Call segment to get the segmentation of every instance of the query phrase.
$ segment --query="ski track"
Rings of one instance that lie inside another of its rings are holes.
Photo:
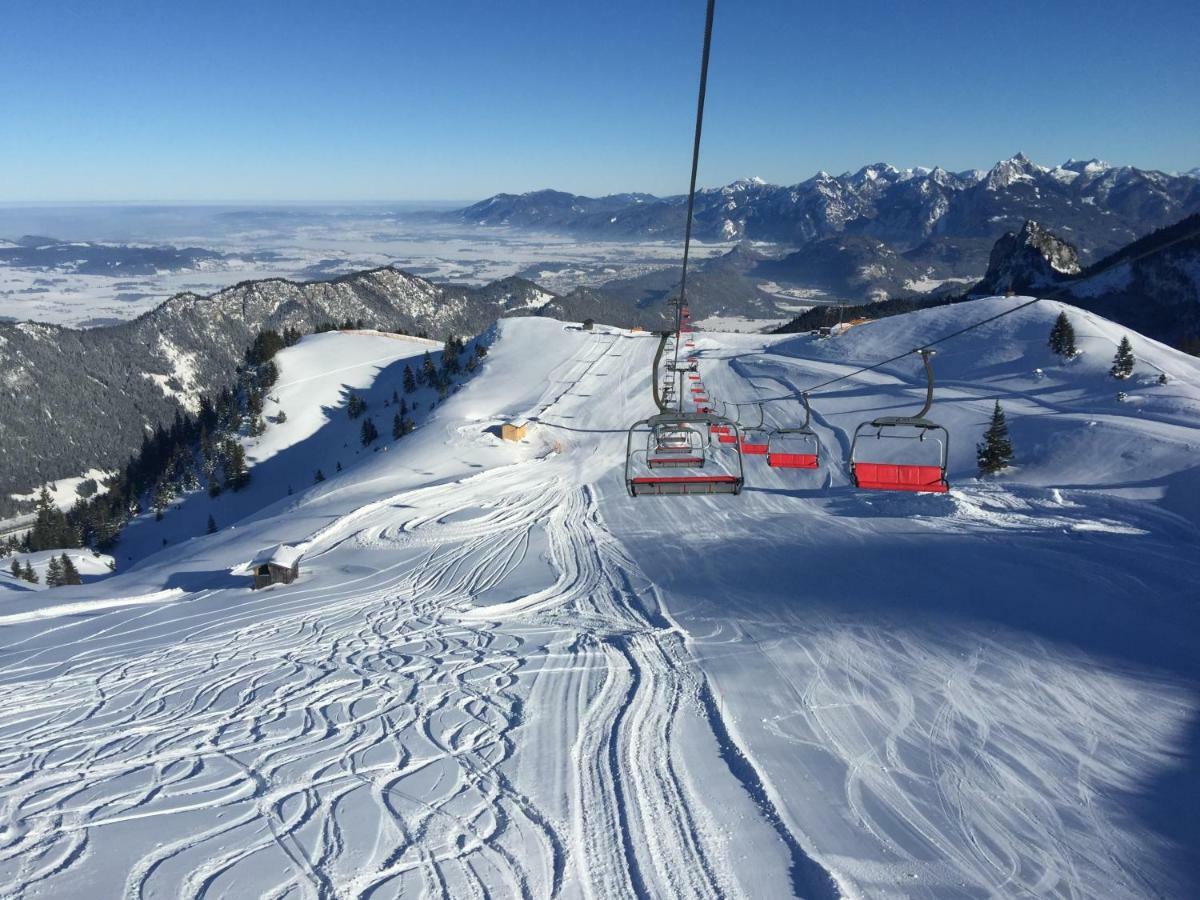
[[[388,498],[320,530],[310,542],[310,559],[345,541],[402,560],[338,585],[262,593],[250,603],[234,595],[225,612],[176,618],[177,638],[153,650],[141,643],[156,631],[153,614],[122,618],[104,628],[107,652],[80,652],[39,681],[37,655],[6,655],[0,699],[0,895],[18,900],[63,884],[127,840],[143,847],[119,887],[128,897],[380,897],[396,895],[554,897],[570,877],[585,897],[725,897],[743,894],[722,852],[718,829],[672,740],[680,716],[704,717],[700,683],[678,632],[658,614],[655,590],[603,527],[594,492],[549,470],[531,486],[526,463]],[[569,822],[545,813],[514,786],[504,764],[514,753],[513,731],[523,725],[522,700],[543,678],[559,696],[574,695],[563,781]],[[499,585],[525,561],[534,528],[548,534],[553,585],[509,603],[476,609],[470,599]],[[599,338],[551,384],[534,414],[545,416],[605,360],[616,340]],[[174,836],[189,815],[182,836],[151,842],[155,821],[169,816]],[[480,480],[489,482],[486,508],[478,500]],[[615,360],[622,385],[629,363]]]

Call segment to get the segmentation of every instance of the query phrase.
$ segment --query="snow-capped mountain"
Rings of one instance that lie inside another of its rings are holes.
[[[696,208],[697,236],[708,240],[750,239],[802,244],[848,232],[862,234],[890,243],[899,251],[909,250],[933,238],[981,238],[988,242],[1032,219],[1069,236],[1086,258],[1108,252],[1152,230],[1200,210],[1200,178],[1193,172],[1180,175],[1073,159],[1050,169],[1019,153],[985,171],[949,172],[939,167],[900,169],[882,162],[837,176],[822,172],[794,186],[777,186],[753,178],[698,192]],[[519,195],[502,194],[452,214],[455,221],[546,229],[618,237],[676,237],[682,230],[684,198],[625,194],[592,199],[551,190]]]
[[[295,327],[305,332],[320,324],[362,320],[367,326],[434,337],[477,334],[503,315],[536,312],[554,297],[528,280],[511,278],[479,288],[436,284],[393,268],[382,268],[326,281],[299,283],[277,279],[242,283],[208,296],[181,293],[130,323],[80,330],[37,323],[0,323],[0,511],[12,492],[24,493],[45,480],[72,476],[91,468],[109,469],[120,465],[140,445],[147,428],[170,422],[179,407],[194,409],[201,393],[212,393],[232,381],[246,349],[259,329]]]

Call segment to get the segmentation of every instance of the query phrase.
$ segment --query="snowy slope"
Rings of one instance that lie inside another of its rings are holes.
[[[659,896],[734,897],[1191,896],[1197,891],[1197,595],[1186,565],[1200,545],[1200,369],[1195,361],[1133,334],[1139,366],[1123,403],[1105,374],[1119,328],[1073,312],[1083,358],[1059,365],[1043,347],[1058,306],[1044,302],[947,344],[935,359],[941,389],[932,415],[952,430],[950,495],[884,496],[853,491],[842,462],[849,432],[861,418],[920,406],[913,359],[842,382],[812,400],[829,467],[819,473],[777,472],[750,458],[741,497],[627,498],[621,478],[626,426],[649,411],[651,337],[535,319],[504,321],[480,373],[388,451],[356,453],[343,473],[311,487],[312,451],[351,454],[344,413],[317,415],[346,384],[363,389],[374,412],[390,393],[396,364],[375,360],[357,374],[284,363],[278,392],[293,433],[267,431],[250,488],[222,510],[220,533],[153,542],[172,522],[202,524],[212,501],[195,496],[118,548],[133,563],[102,583],[6,596],[0,661],[0,896]],[[944,334],[1021,300],[998,298],[869,323],[834,339],[698,334],[702,374],[714,397],[745,402],[815,383]],[[1020,466],[999,480],[973,480],[973,446],[997,397],[1008,410]],[[305,547],[300,581],[254,593],[230,571],[280,541]],[[496,426],[511,417],[534,422],[525,442],[500,442]],[[767,407],[779,425],[799,415],[791,401]],[[294,473],[294,496],[276,491]],[[319,356],[308,340],[290,351]]]

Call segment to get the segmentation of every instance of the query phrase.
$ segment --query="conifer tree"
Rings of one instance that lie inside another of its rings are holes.
[[[413,394],[417,389],[416,377],[410,366],[406,364],[403,377],[403,387],[406,394]]]
[[[39,583],[39,577],[33,569],[29,561],[27,560],[24,565],[22,573],[22,578],[26,581],[33,584]]]
[[[1056,320],[1049,337],[1049,347],[1055,354],[1069,360],[1078,355],[1078,351],[1076,347],[1074,330],[1065,311],[1061,311]]]
[[[214,517],[210,513],[207,519],[206,534],[215,534],[218,530]]]
[[[364,419],[361,431],[361,440],[363,447],[367,446],[377,439],[379,435],[372,419],[368,417]]]
[[[224,456],[225,486],[235,491],[239,490],[247,484],[250,478],[245,459],[245,450],[239,442],[231,439],[226,441],[224,449]]]
[[[19,579],[21,576],[21,567],[19,561],[14,558],[11,563],[10,570],[13,577]]]
[[[314,477],[314,483],[319,483],[325,481],[326,477],[323,472],[319,467],[315,472]]]
[[[1123,336],[1116,352],[1109,375],[1118,379],[1125,379],[1130,377],[1134,371],[1135,359],[1131,344],[1127,336]]]
[[[64,552],[61,557],[62,581],[62,585],[78,585],[82,583],[79,572],[70,557]]]
[[[393,419],[393,424],[392,429],[393,439],[398,439],[403,436],[403,421],[402,416],[398,413],[396,413]]]
[[[437,384],[438,376],[437,370],[428,351],[425,351],[422,362],[422,379],[424,383],[430,386],[434,386]]]
[[[340,460],[336,462],[336,471],[339,472],[343,471],[343,468],[341,463]]]
[[[982,442],[977,445],[977,456],[980,474],[987,475],[998,473],[1009,466],[1013,457],[1013,449],[1004,412],[999,402],[996,401],[991,420]]]
[[[53,588],[63,585],[63,570],[61,560],[56,556],[52,556],[49,561],[46,576],[46,586]]]
[[[286,423],[287,419],[286,411],[280,410],[276,417],[276,423],[279,424]]]
[[[349,397],[347,406],[348,414],[351,419],[357,419],[366,409],[366,404],[364,400],[355,393],[351,392]]]

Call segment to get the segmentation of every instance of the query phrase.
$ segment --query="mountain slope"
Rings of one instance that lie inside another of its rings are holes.
[[[847,436],[862,418],[914,409],[922,389],[912,356],[829,387],[812,397],[826,464],[818,473],[776,470],[750,458],[742,496],[632,499],[624,491],[625,427],[648,412],[653,339],[600,327],[594,333],[540,318],[503,320],[483,370],[411,435],[316,485],[203,535],[143,554],[104,583],[11,596],[0,643],[0,803],[11,826],[0,854],[0,893],[323,895],[760,896],[1194,896],[1197,890],[1200,670],[1192,574],[1180,565],[1200,547],[1195,448],[1200,441],[1200,364],[1135,334],[1138,367],[1120,403],[1105,369],[1124,328],[1076,310],[1081,357],[1062,365],[1044,346],[1059,305],[1045,301],[940,346],[934,417],[951,429],[950,495],[875,495],[848,487]],[[780,395],[854,370],[1024,302],[996,297],[861,325],[834,339],[698,334],[701,375],[713,396],[742,402]],[[972,446],[998,397],[1010,414],[1018,468],[997,480],[975,481]],[[299,582],[250,593],[244,564],[278,541],[304,548]],[[494,426],[517,417],[534,423],[524,442],[499,441]],[[795,422],[798,403],[768,403],[769,422]],[[196,495],[152,530],[211,502]],[[273,456],[308,467],[303,442]]]
[[[503,314],[534,312],[554,296],[529,282],[513,278],[482,287],[440,286],[393,268],[382,268],[327,281],[296,283],[278,279],[242,283],[207,297],[181,293],[132,322],[82,331],[36,323],[0,323],[0,458],[0,504],[13,492],[25,492],[43,481],[75,475],[92,467],[107,469],[121,464],[139,446],[146,429],[171,420],[179,407],[194,408],[201,393],[214,393],[229,382],[254,336],[260,329],[294,327],[306,332],[323,323],[363,320],[370,327],[438,337],[478,334]]]

